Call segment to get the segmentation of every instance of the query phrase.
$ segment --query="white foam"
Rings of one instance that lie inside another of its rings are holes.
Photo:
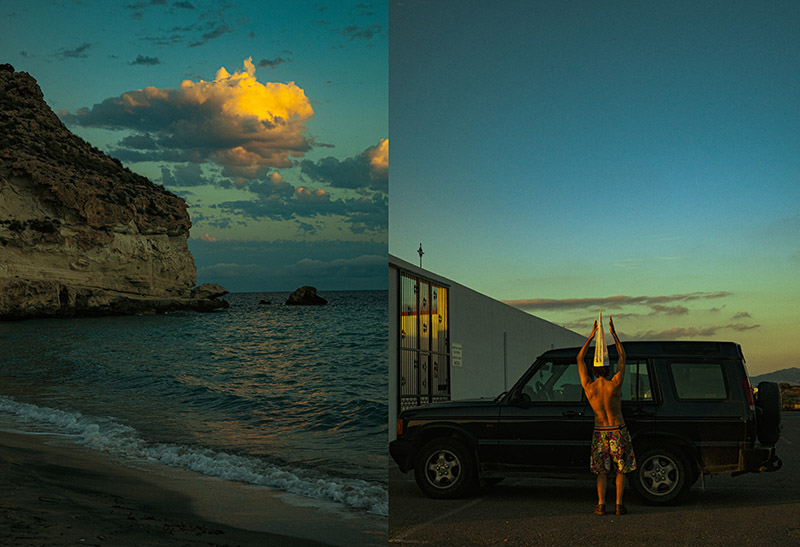
[[[48,428],[55,428],[57,433],[70,435],[79,443],[93,449],[117,456],[158,462],[169,466],[187,469],[226,480],[268,487],[307,497],[333,501],[352,508],[383,516],[388,516],[388,493],[385,487],[356,479],[332,477],[313,470],[282,468],[253,457],[234,455],[205,448],[161,443],[149,443],[142,439],[134,428],[117,422],[109,418],[90,417],[76,411],[67,411],[18,402],[9,397],[0,395],[0,411],[10,414],[18,419]]]

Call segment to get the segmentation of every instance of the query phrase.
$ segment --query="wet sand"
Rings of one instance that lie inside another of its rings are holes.
[[[148,463],[118,463],[103,455],[72,444],[55,436],[10,432],[0,429],[0,537],[3,545],[104,545],[113,546],[166,545],[318,546],[323,545],[386,545],[387,518],[361,514],[325,503],[203,476],[199,474]]]

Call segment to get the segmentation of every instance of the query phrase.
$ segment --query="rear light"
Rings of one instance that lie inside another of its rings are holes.
[[[397,419],[396,432],[396,436],[400,438],[403,434],[404,430],[404,421],[401,417]]]
[[[744,385],[747,403],[751,412],[755,412],[755,404],[753,395],[753,391],[748,378],[746,376],[744,379]]]

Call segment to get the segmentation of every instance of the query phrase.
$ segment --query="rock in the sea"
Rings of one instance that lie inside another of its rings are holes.
[[[44,101],[42,92],[33,77],[4,64],[0,73],[0,319],[53,316],[153,313],[182,310],[206,311],[229,306],[227,302],[216,298],[226,291],[220,287],[192,289],[196,281],[196,268],[187,244],[191,223],[184,200],[123,167],[120,163],[71,133]]]
[[[191,297],[195,299],[208,300],[213,300],[224,295],[228,294],[228,291],[218,284],[202,284],[191,290]]]
[[[317,288],[309,286],[304,286],[294,291],[289,297],[286,302],[286,305],[324,305],[328,303],[325,299],[317,295]]]
[[[258,305],[271,305],[271,301],[268,301],[263,299],[259,301]]]

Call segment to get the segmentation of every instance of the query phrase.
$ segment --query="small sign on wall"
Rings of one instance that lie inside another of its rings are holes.
[[[451,344],[451,366],[456,367],[462,367],[462,344]]]

